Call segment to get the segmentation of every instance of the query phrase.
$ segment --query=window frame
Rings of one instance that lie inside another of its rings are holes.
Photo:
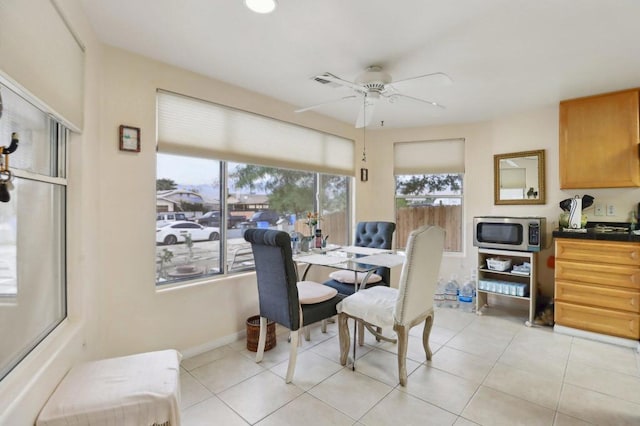
[[[236,269],[231,266],[228,260],[236,255],[231,253],[227,238],[228,224],[228,216],[232,210],[228,202],[229,195],[228,190],[230,178],[229,165],[231,163],[244,165],[248,164],[205,157],[200,159],[214,161],[219,165],[220,197],[225,202],[219,202],[219,208],[214,210],[220,219],[219,231],[220,237],[218,242],[219,258],[219,272],[208,272],[198,276],[160,281],[162,271],[156,270],[156,289],[158,290],[170,287],[174,287],[200,281],[214,280],[239,274],[254,271],[256,267],[250,266]],[[294,169],[261,164],[257,166],[274,168],[284,170],[294,170],[298,172],[313,174],[313,207],[314,211],[322,210],[321,201],[322,197],[320,193],[324,189],[321,188],[322,176],[335,176],[345,179],[345,190],[344,194],[346,206],[345,216],[346,242],[351,240],[351,228],[353,205],[351,197],[354,179],[352,176],[307,170]],[[158,149],[157,154],[182,157],[197,158],[169,152]],[[157,259],[163,248],[167,247],[156,243],[155,248]],[[171,179],[171,175],[159,177],[156,165],[156,179]],[[260,210],[257,204],[255,213]],[[156,216],[160,214],[169,214],[156,212]],[[202,225],[195,223],[198,227]]]
[[[13,161],[10,169],[14,179],[15,186],[11,201],[16,202],[16,250],[15,259],[16,265],[28,263],[31,259],[18,250],[20,246],[29,247],[28,233],[19,230],[22,222],[19,217],[28,213],[23,203],[18,203],[18,199],[27,195],[19,195],[20,187],[26,185],[37,184],[37,189],[47,188],[51,193],[49,217],[52,240],[44,240],[41,246],[46,247],[45,243],[49,243],[53,253],[46,264],[52,267],[51,281],[43,284],[41,290],[45,290],[55,296],[47,307],[39,307],[39,311],[51,312],[49,317],[40,318],[27,330],[12,330],[12,333],[24,333],[26,337],[20,346],[12,347],[7,360],[0,365],[0,383],[68,317],[68,264],[67,242],[68,216],[68,185],[66,174],[68,166],[67,147],[71,132],[60,120],[38,106],[23,93],[17,92],[0,81],[0,85],[5,98],[5,114],[9,106],[7,92],[11,92],[10,97],[14,97],[43,119],[45,125],[42,129],[32,128],[19,112],[15,118],[4,117],[4,121],[12,121],[11,131],[17,130],[24,140],[22,146],[11,155],[20,155],[23,161]],[[29,313],[29,304],[33,305],[41,303],[39,299],[32,299],[32,285],[27,274],[16,267],[15,283],[17,291],[12,295],[7,293],[0,295],[3,305],[19,305]],[[43,140],[49,142],[46,147],[39,143],[35,143],[29,138],[39,134],[43,136]],[[46,161],[34,167],[31,161],[43,155],[42,150],[48,150],[45,155]],[[18,105],[11,105],[12,110],[21,111],[22,107]]]

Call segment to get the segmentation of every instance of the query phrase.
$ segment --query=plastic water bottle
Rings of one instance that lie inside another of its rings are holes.
[[[436,288],[433,299],[434,303],[434,306],[439,307],[444,307],[445,305],[445,284],[444,280],[440,277],[437,283]]]
[[[296,231],[292,231],[290,235],[291,236],[291,240],[292,252],[294,255],[300,253],[300,244],[299,235]]]
[[[460,309],[466,312],[475,312],[475,283],[471,279],[467,279],[463,286],[461,287],[458,299]]]
[[[452,308],[458,308],[459,303],[458,301],[459,289],[460,287],[457,281],[457,277],[454,273],[445,287],[445,306]]]

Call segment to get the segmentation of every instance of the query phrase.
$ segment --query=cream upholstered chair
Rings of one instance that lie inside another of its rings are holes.
[[[405,387],[407,380],[406,359],[409,330],[424,321],[423,344],[427,361],[433,356],[429,346],[429,337],[434,318],[433,297],[438,279],[444,244],[444,230],[437,226],[424,226],[411,232],[408,239],[405,263],[403,265],[398,289],[381,286],[377,286],[361,290],[346,298],[336,306],[339,313],[338,321],[339,325],[340,359],[342,365],[346,365],[350,343],[349,330],[347,324],[348,317],[364,323],[368,330],[382,340],[398,343],[398,363],[400,384]],[[392,327],[397,336],[397,340],[379,334],[373,327]]]
[[[298,281],[297,269],[293,261],[290,237],[287,232],[265,229],[248,229],[243,236],[251,245],[254,257],[258,291],[260,318],[260,331],[256,356],[256,362],[261,362],[264,352],[268,319],[280,324],[291,331],[290,353],[286,379],[286,384],[291,382],[295,368],[300,330],[308,325],[337,315],[336,304],[344,298],[336,290],[322,284],[310,281]]]

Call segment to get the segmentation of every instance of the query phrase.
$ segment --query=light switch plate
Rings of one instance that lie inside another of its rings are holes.
[[[594,215],[597,216],[604,216],[605,214],[605,208],[604,204],[600,203],[595,203],[594,208]]]
[[[615,216],[615,206],[611,204],[609,204],[608,206],[607,204],[607,208],[606,215],[609,216]]]

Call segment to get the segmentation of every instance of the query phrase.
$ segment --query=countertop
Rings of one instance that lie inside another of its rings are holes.
[[[554,230],[552,234],[553,238],[561,238],[584,239],[592,240],[615,241],[636,242],[640,242],[640,235],[637,235],[631,232],[629,223],[622,222],[589,222],[586,226],[586,232],[581,232],[558,230]],[[626,228],[623,230],[619,230],[604,232],[602,232],[603,227],[608,228],[612,227],[619,228]]]

